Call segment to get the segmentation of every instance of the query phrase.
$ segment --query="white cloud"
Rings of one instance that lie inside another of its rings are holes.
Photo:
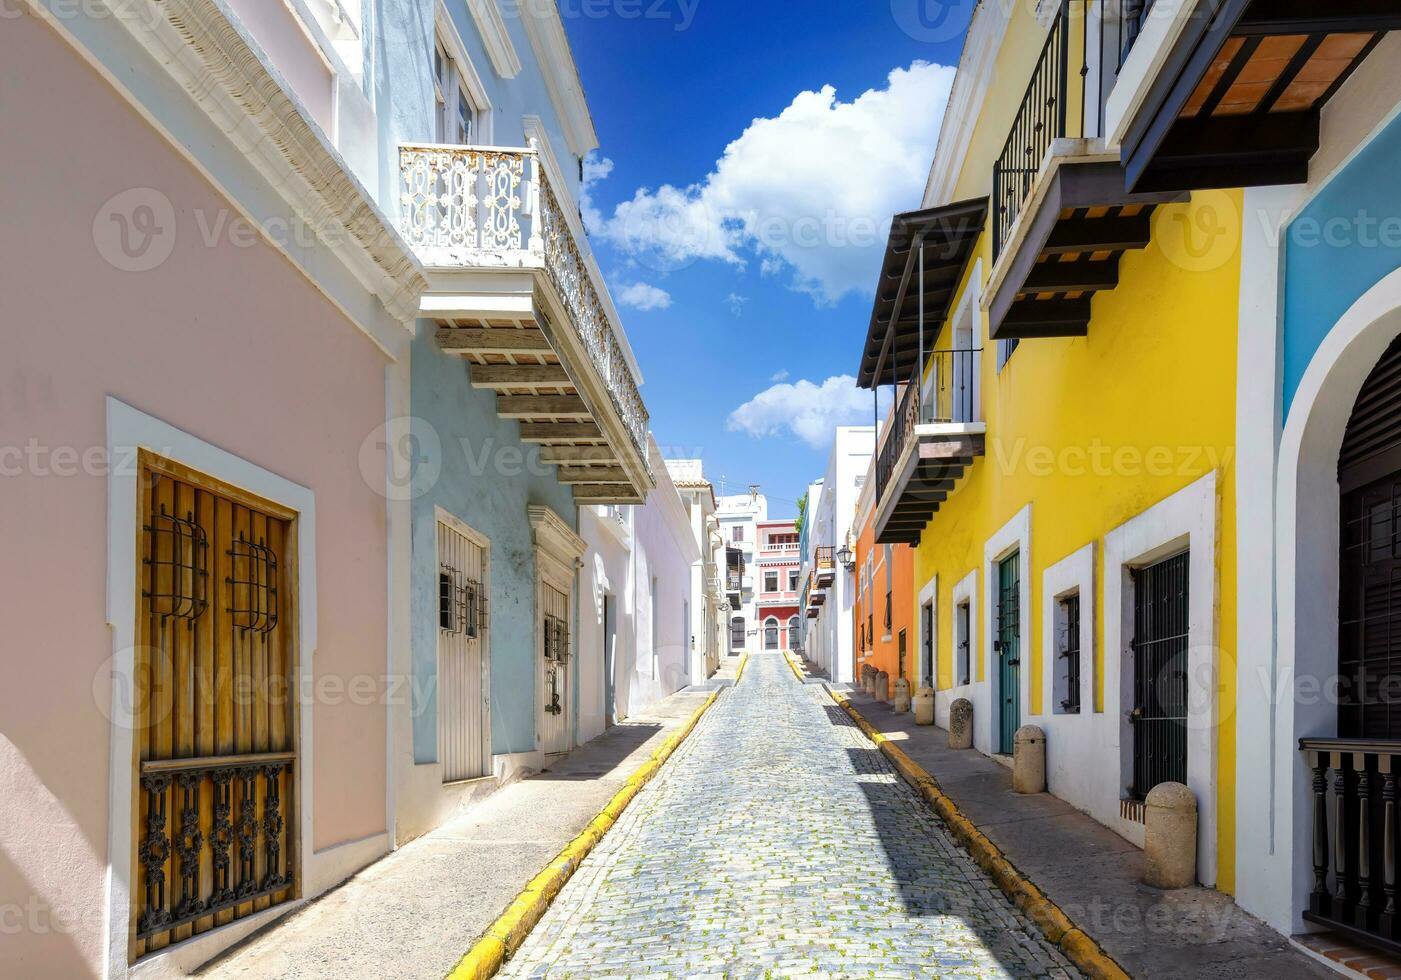
[[[592,185],[606,180],[613,171],[615,164],[610,158],[600,157],[596,151],[592,151],[584,158],[583,169],[583,178],[580,196],[580,211],[586,230],[591,233],[595,233],[604,228],[606,223],[605,218],[592,201],[591,192]]]
[[[635,283],[620,287],[615,293],[617,300],[621,305],[642,311],[650,311],[668,309],[672,304],[672,297],[667,291],[645,283]]]
[[[804,379],[793,383],[778,383],[761,392],[732,412],[727,419],[727,430],[747,433],[757,438],[791,433],[815,449],[829,446],[836,426],[862,422],[871,412],[870,395],[858,388],[852,375],[831,376],[819,385]]]
[[[770,377],[770,381],[776,383],[785,381],[789,377],[789,373],[786,369],[782,369]]]
[[[741,267],[756,257],[763,272],[790,271],[792,288],[811,294],[818,303],[832,303],[850,292],[870,292],[892,214],[919,206],[955,69],[919,61],[890,73],[886,88],[869,90],[850,102],[839,102],[834,86],[801,93],[777,117],[757,119],[729,146],[704,180],[686,187],[642,188],[594,227],[645,266],[670,270],[704,259]],[[608,175],[600,165],[596,180]]]
[[[730,311],[733,316],[738,317],[742,315],[745,305],[748,301],[747,297],[731,292],[726,296],[726,302]]]

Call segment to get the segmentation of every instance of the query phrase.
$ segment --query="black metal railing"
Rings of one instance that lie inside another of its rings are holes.
[[[147,938],[201,918],[289,889],[294,882],[287,802],[291,800],[295,756],[291,751],[142,763],[140,781],[142,800],[138,853],[141,890],[136,937]]]
[[[1305,918],[1393,952],[1401,952],[1396,896],[1397,872],[1397,775],[1401,768],[1401,742],[1363,739],[1301,738],[1300,747],[1312,777],[1311,828],[1313,882]]]
[[[995,210],[993,225],[994,256],[1000,254],[1031,193],[1054,139],[1092,139],[1104,135],[1104,110],[1107,99],[1129,49],[1138,36],[1152,4],[1151,0],[1062,0],[994,170],[992,203]]]
[[[918,425],[978,422],[980,413],[977,394],[980,348],[933,350],[928,355],[927,380],[917,371],[899,391],[899,398],[879,453],[877,467],[877,499],[883,497],[890,476]]]

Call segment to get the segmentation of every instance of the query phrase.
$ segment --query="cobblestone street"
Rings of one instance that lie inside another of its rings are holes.
[[[510,977],[752,977],[1073,976],[1078,975],[970,860],[937,820],[820,687],[799,685],[780,654],[754,655],[740,685],[726,693],[575,875],[502,975]]]

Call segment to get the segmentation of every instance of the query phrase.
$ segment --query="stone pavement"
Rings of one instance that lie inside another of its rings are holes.
[[[945,729],[915,726],[912,713],[898,713],[857,690],[848,693],[853,705],[879,731],[896,738],[901,749],[936,778],[942,790],[1030,881],[1034,883],[1132,976],[1159,978],[1229,978],[1233,980],[1299,980],[1337,976],[1293,947],[1288,939],[1241,909],[1225,893],[1199,887],[1164,892],[1142,884],[1143,852],[1092,818],[1050,794],[1019,795],[1012,792],[1010,769],[974,750],[949,750]]]
[[[501,975],[505,977],[968,977],[1065,977],[1079,975],[971,861],[934,816],[820,687],[799,685],[780,654],[754,655],[740,684],[726,693],[585,862]]]
[[[582,830],[670,733],[688,720],[707,695],[681,692],[665,699],[552,764],[547,771],[506,786],[435,831],[409,843],[207,966],[200,976],[229,980],[236,978],[334,978],[351,977],[440,980],[534,876]],[[728,663],[718,676],[733,677],[734,665]]]

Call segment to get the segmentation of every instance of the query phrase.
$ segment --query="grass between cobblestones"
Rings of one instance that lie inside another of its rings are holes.
[[[719,698],[723,691],[717,690],[697,709],[686,723],[662,743],[582,832],[572,841],[533,879],[451,971],[447,980],[486,980],[494,976],[524,941],[584,859],[609,831],[630,803],[694,729],[704,714]],[[735,685],[739,683],[748,661],[747,653],[736,672]]]
[[[942,790],[935,779],[888,738],[867,721],[845,695],[828,688],[828,693],[887,758],[900,774],[938,814],[980,868],[986,872],[1010,900],[1033,921],[1049,941],[1055,945],[1088,976],[1102,980],[1127,980],[1128,974],[1087,934],[1070,920],[1064,912],[1011,864],[996,845],[971,822]],[[786,654],[791,669],[801,682],[803,675],[792,654]]]

